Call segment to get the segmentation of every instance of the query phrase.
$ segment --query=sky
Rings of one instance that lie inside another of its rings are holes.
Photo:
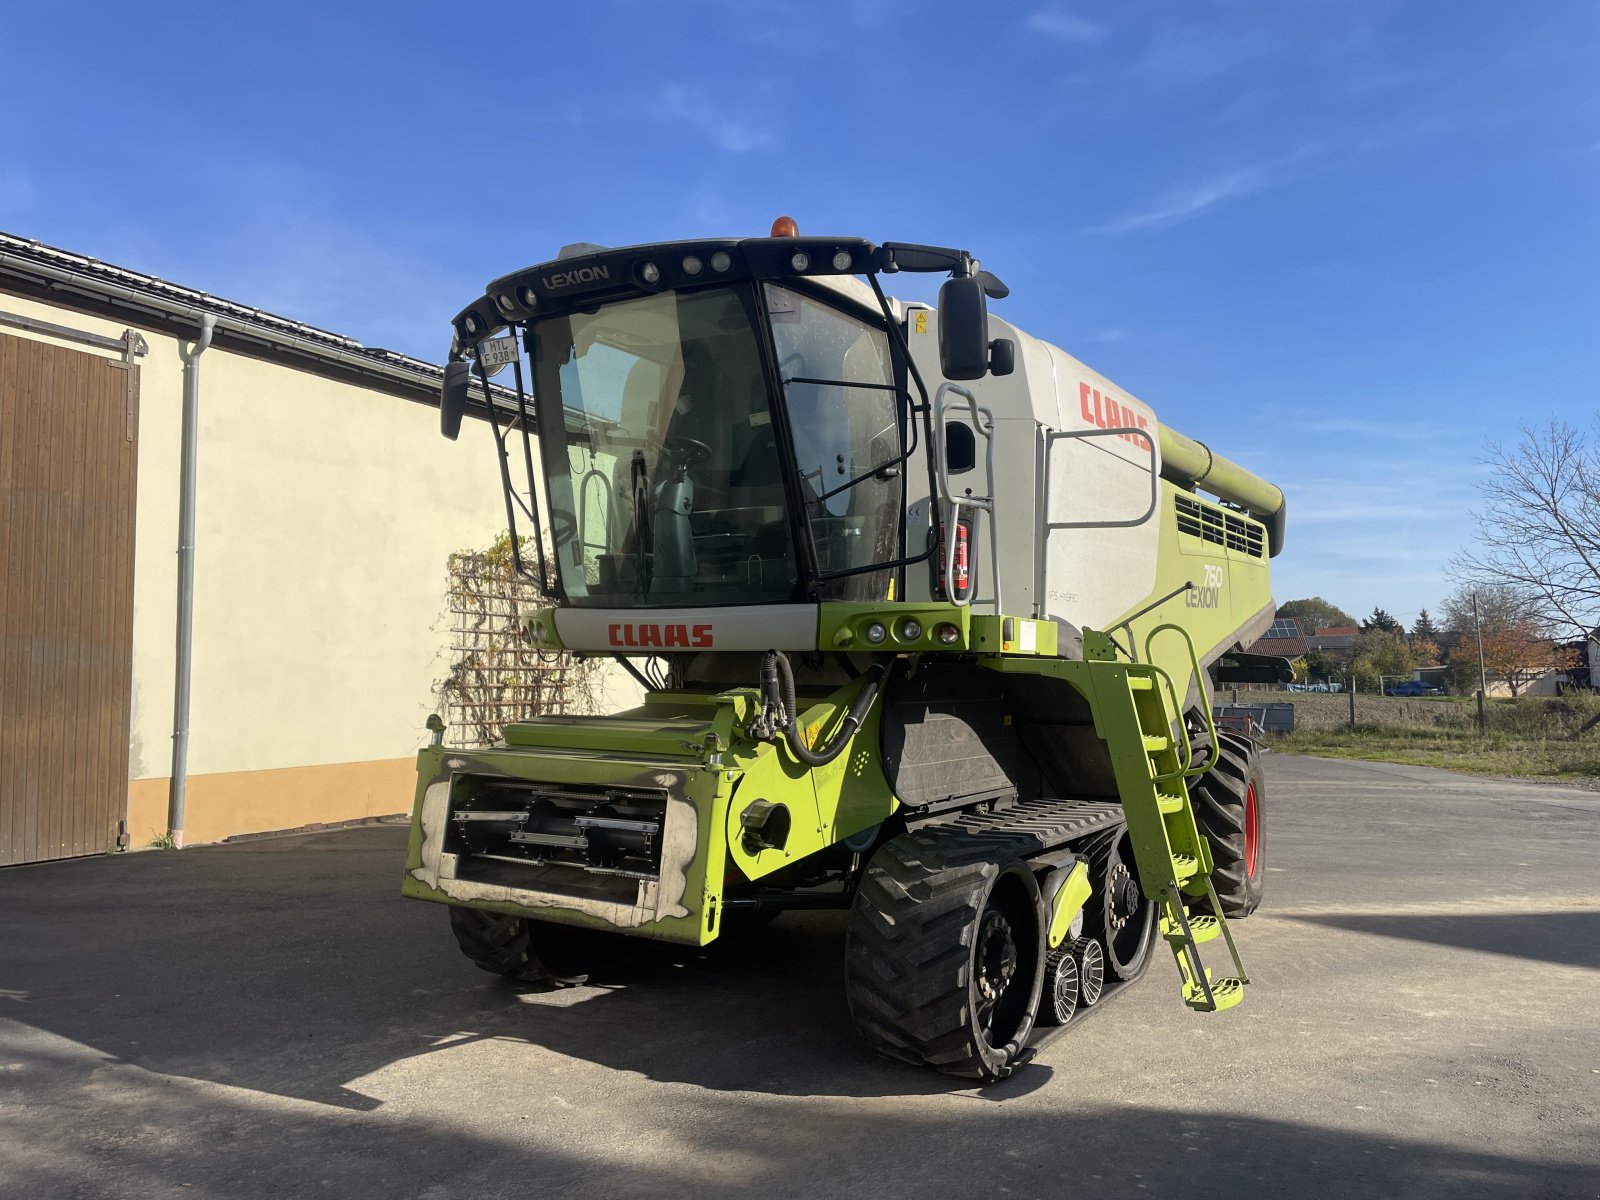
[[[936,3],[913,0],[617,0],[493,7],[244,1],[205,6],[74,4],[70,40],[53,5],[12,6],[0,31],[0,228],[421,357],[443,359],[450,316],[492,279],[581,240],[610,245],[701,236],[763,236],[778,213],[795,215],[802,231],[967,247],[1013,288],[993,311],[1076,355],[1155,408],[1161,419],[1280,484],[1289,496],[1288,550],[1273,565],[1278,600],[1320,594],[1359,617],[1379,605],[1406,623],[1448,593],[1447,562],[1467,542],[1484,446],[1551,418],[1588,424],[1600,400],[1600,3],[1386,0],[1121,0],[1117,3]]]

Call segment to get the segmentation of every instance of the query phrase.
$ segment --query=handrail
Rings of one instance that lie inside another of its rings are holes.
[[[1167,623],[1155,627],[1146,634],[1145,652],[1153,667],[1152,645],[1157,635],[1171,630],[1182,636],[1188,652],[1200,701],[1200,707],[1214,757],[1218,751],[1218,737],[1212,714],[1210,700],[1206,694],[1204,676],[1193,640],[1187,629],[1177,624]],[[1211,765],[1209,761],[1199,767],[1193,766],[1193,745],[1186,732],[1184,740],[1186,755],[1185,766],[1178,772],[1186,779],[1203,774]],[[1180,725],[1184,724],[1182,711],[1176,699],[1175,687],[1167,675],[1167,682],[1174,698],[1174,706]]]
[[[1047,537],[1051,530],[1082,528],[1125,528],[1144,524],[1155,512],[1159,502],[1159,486],[1160,474],[1155,440],[1147,430],[1134,427],[1114,427],[1072,431],[1050,431],[1045,434],[1045,494],[1041,512],[1042,518],[1041,525]],[[1149,455],[1151,488],[1149,506],[1138,518],[1123,520],[1053,522],[1049,518],[1049,446],[1055,441],[1060,440],[1129,435],[1138,435]]]
[[[991,409],[980,407],[974,394],[962,385],[946,381],[937,389],[934,401],[934,444],[932,450],[936,466],[936,479],[942,499],[947,507],[945,549],[942,573],[946,598],[958,607],[970,606],[977,589],[972,587],[965,601],[957,597],[954,578],[959,510],[964,507],[994,515],[994,455],[995,423]],[[946,397],[950,392],[965,398],[975,433],[986,440],[985,466],[989,495],[981,497],[955,495],[950,479],[945,447]],[[989,539],[996,614],[1002,613],[998,521],[991,520]]]

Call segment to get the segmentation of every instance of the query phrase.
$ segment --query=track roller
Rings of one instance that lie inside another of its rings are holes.
[[[1091,1007],[1099,1001],[1103,990],[1105,973],[1104,952],[1099,942],[1095,938],[1085,937],[1077,940],[1070,949],[1077,962],[1079,977],[1079,989],[1082,1002],[1085,1007]]]

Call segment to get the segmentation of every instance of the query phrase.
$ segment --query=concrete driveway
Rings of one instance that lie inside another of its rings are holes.
[[[706,955],[657,958],[595,988],[519,992],[459,958],[438,908],[397,898],[404,829],[375,828],[0,871],[0,1195],[23,1197],[478,1197],[993,1196],[1600,1197],[1600,795],[1483,780],[1416,768],[1269,756],[1269,907],[1237,929],[1256,984],[1241,1009],[1205,1017],[1181,1006],[1170,961],[1057,1041],[1014,1078],[986,1091],[878,1059],[854,1038],[842,997],[842,914],[787,915],[760,941]]]

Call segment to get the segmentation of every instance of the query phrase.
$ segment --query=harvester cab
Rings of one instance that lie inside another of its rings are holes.
[[[443,433],[453,438],[470,410],[493,430],[516,564],[552,601],[522,623],[536,646],[615,658],[646,688],[642,706],[606,716],[528,715],[490,747],[423,749],[404,892],[447,905],[462,950],[487,971],[559,984],[584,978],[587,959],[616,932],[695,945],[751,931],[785,908],[849,908],[846,989],[859,1030],[883,1054],[982,1079],[1001,1078],[1022,1061],[1036,1024],[1060,1023],[1141,975],[1158,940],[1174,952],[1183,1001],[1208,1012],[1237,1004],[1247,980],[1226,921],[1255,909],[1264,883],[1263,782],[1255,745],[1214,727],[1206,688],[1219,658],[1252,642],[1272,620],[1267,562],[1284,541],[1280,490],[1158,422],[1151,409],[1069,355],[988,313],[1008,289],[965,250],[801,235],[785,218],[771,237],[564,250],[555,260],[500,278],[458,315],[441,405]],[[945,275],[936,307],[889,298],[882,279],[901,272]],[[1235,965],[1214,978],[1199,947],[1220,936]]]

